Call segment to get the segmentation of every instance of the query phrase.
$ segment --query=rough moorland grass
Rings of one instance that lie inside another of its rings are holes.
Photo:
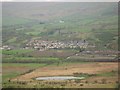
[[[0,48],[0,54],[2,54],[2,50]]]
[[[5,67],[6,66],[13,66],[24,67],[35,68],[40,66],[44,66],[46,64],[39,64],[29,63],[25,64],[27,63],[4,63],[1,65]]]
[[[95,75],[98,76],[102,76],[109,77],[117,75],[119,73],[116,71],[111,71],[109,72],[105,72]]]
[[[11,43],[16,41],[16,37],[12,37],[14,38],[8,40],[7,42]]]
[[[26,50],[22,49],[19,49],[15,50],[2,50],[2,54],[11,55],[13,55],[25,53],[32,52],[34,50]]]
[[[11,57],[9,58],[3,58],[2,62],[5,63],[54,63],[59,61],[59,58],[54,58],[50,57],[46,58],[46,57],[41,58],[29,57]]]
[[[15,77],[21,73],[23,72],[8,72],[10,73],[4,74],[2,76],[2,81],[3,83],[8,81],[10,79]]]
[[[2,78],[4,83],[5,82],[9,80],[7,79],[13,78],[19,75],[28,71],[29,70],[35,69],[39,67],[45,66],[47,64],[40,64],[34,63],[36,64],[32,63],[25,63],[27,64],[23,63],[4,63],[2,64],[3,70],[4,71],[6,72],[4,74],[3,72]],[[24,69],[25,67],[29,69],[16,71],[15,70],[11,70],[11,68],[9,68],[9,71],[7,68],[7,72],[5,68],[8,67],[12,67],[12,69],[15,69],[17,67],[18,68]],[[15,68],[13,68],[14,66]]]
[[[14,67],[21,68],[25,68],[26,67],[30,69],[28,70],[39,68],[37,67],[42,67],[47,65],[45,64],[31,63],[3,63],[2,66],[3,68],[4,66],[3,70],[7,73],[4,73],[2,77],[3,78],[3,82],[5,82],[9,80],[7,79],[13,78],[23,73],[25,73],[25,72],[21,70],[19,71],[15,71],[11,70],[11,68],[8,69],[10,70],[5,71],[7,70],[5,69],[4,68],[9,67]],[[69,63],[65,62],[67,63],[59,63],[60,66],[64,66],[76,64],[78,63]],[[58,64],[54,63],[50,65],[48,66],[55,66]],[[28,71],[27,69],[26,73]],[[82,62],[81,64],[83,64]],[[89,62],[88,61],[88,63],[89,63]]]
[[[109,72],[102,72],[98,74],[92,74],[82,73],[78,73],[74,75],[78,77],[83,77],[88,78],[93,76],[94,77],[109,77],[116,76],[118,72],[116,71],[111,71]]]
[[[4,16],[2,21],[4,22],[1,24],[6,25],[11,25],[24,24],[30,22],[30,20],[23,18],[17,17],[5,16]]]

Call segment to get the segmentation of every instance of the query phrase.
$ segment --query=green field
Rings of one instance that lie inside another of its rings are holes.
[[[22,63],[3,63],[2,65],[3,71],[4,69],[2,77],[3,83],[6,82],[8,82],[8,80],[15,77],[25,73],[29,71],[29,70],[33,70],[39,67],[42,67],[46,65],[47,64],[39,64],[35,63],[37,64],[31,63],[26,63],[28,64]],[[6,69],[3,68],[8,68],[8,70]],[[16,71],[15,68],[18,68]]]
[[[14,16],[3,16],[2,19],[2,25],[5,26],[15,25],[24,24],[30,22],[31,20],[19,17],[14,17],[16,16],[12,17]]]
[[[33,63],[29,64],[11,63],[5,64],[7,63],[3,63],[2,68],[3,66],[3,70],[4,68],[2,79],[3,77],[3,87],[5,88],[9,88],[13,87],[16,88],[20,87],[29,88],[51,88],[49,87],[54,88],[54,87],[57,88],[65,88],[69,87],[74,88],[78,87],[81,88],[87,88],[89,87],[94,88],[92,87],[97,88],[116,88],[118,87],[117,83],[110,83],[106,83],[106,81],[108,82],[109,80],[108,78],[111,78],[116,76],[117,75],[117,71],[103,72],[98,73],[100,74],[91,74],[83,73],[77,74],[77,77],[85,77],[85,80],[89,81],[87,82],[80,80],[82,81],[77,80],[73,82],[74,81],[67,80],[69,81],[56,81],[56,83],[59,82],[58,84],[54,84],[52,83],[51,85],[51,81],[37,81],[33,79],[34,80],[28,81],[22,81],[24,82],[17,81],[19,82],[13,81],[13,82],[8,80],[18,77],[16,76],[20,76],[31,72],[38,68],[40,69],[41,66],[41,68],[43,67],[47,68],[48,67],[52,69],[54,67],[56,67],[56,65],[52,64],[53,65],[39,64],[35,64]],[[81,65],[92,64],[94,63],[90,63],[86,62],[88,63],[64,63],[58,66],[58,68],[63,67],[65,67],[73,65],[73,66],[76,65]],[[99,80],[92,80],[90,83],[89,79],[91,78],[95,78],[97,77],[102,77],[106,78],[107,77],[107,79],[101,79],[102,81],[102,83],[98,83],[101,81]],[[72,84],[74,83],[75,85],[73,86]],[[82,84],[83,84],[83,86],[79,85]],[[23,83],[25,84],[22,84]]]
[[[13,55],[22,54],[34,51],[32,50],[27,50],[21,49],[19,50],[9,50],[11,51],[7,50],[2,50],[2,54],[9,55]]]
[[[92,44],[96,44],[96,50],[100,48],[101,49],[105,49],[104,45],[109,45],[106,49],[116,49],[117,51],[117,46],[116,46],[112,44],[117,44],[118,39],[114,39],[117,35],[118,24],[117,7],[116,3],[99,3],[101,4],[95,3],[96,4],[92,3],[91,4],[85,3],[73,3],[75,4],[69,3],[64,3],[60,4],[55,3],[55,4],[44,3],[40,3],[40,5],[36,5],[32,4],[33,6],[31,9],[26,7],[32,5],[29,3],[22,3],[17,5],[19,6],[15,6],[12,2],[9,8],[4,7],[5,3],[3,5],[3,11],[4,9],[3,16],[4,14],[3,21],[3,44],[13,45],[17,47],[24,47],[26,43],[30,41],[30,39],[36,38],[38,37],[42,39],[55,40],[86,40]],[[59,35],[58,30],[59,28],[61,32],[61,35]],[[65,23],[60,23],[61,19]],[[46,10],[41,9],[43,6]],[[23,28],[23,30],[17,30],[21,28]],[[97,7],[97,10],[93,9]],[[9,12],[11,14],[8,16]],[[75,35],[74,31],[75,32],[77,33]],[[39,6],[39,10],[37,9]],[[24,7],[20,6],[23,5]],[[48,7],[45,6],[47,5]],[[54,6],[55,8],[52,7]]]
[[[80,2],[75,3],[71,2],[67,3],[48,3],[40,2],[34,3],[30,2],[30,3],[26,2],[16,3],[9,2],[9,3],[4,2],[2,5],[2,42],[2,46],[7,46],[11,47],[11,50],[5,48],[4,50],[0,50],[0,54],[2,54],[2,62],[3,76],[2,74],[3,82],[3,87],[15,88],[19,87],[30,88],[43,88],[47,87],[58,88],[64,88],[68,87],[75,88],[84,88],[93,87],[97,88],[101,87],[106,88],[106,87],[115,88],[118,86],[117,77],[116,63],[108,60],[116,60],[117,55],[113,54],[107,55],[107,53],[98,54],[92,53],[86,53],[86,51],[100,51],[104,50],[105,51],[109,50],[114,51],[118,51],[118,3],[114,2],[115,3],[103,3],[105,2],[97,3],[98,2],[92,3],[78,3]],[[28,81],[23,82],[9,81],[11,80],[25,74],[32,73],[30,72],[35,72],[33,75],[40,75],[44,73],[43,75],[49,74],[50,75],[54,75],[52,74],[58,75],[62,73],[66,73],[70,75],[77,73],[77,76],[81,76],[87,78],[83,81],[77,81],[73,80],[73,82],[70,80],[61,82],[55,85],[56,82],[51,84],[51,82],[37,81],[30,77],[31,82],[26,82]],[[63,41],[84,41],[88,42],[88,47],[83,50],[77,46],[77,48],[69,49],[71,48],[49,49],[44,51],[40,51],[35,49],[34,48],[38,42],[34,43],[29,47],[27,44],[35,40],[56,41],[60,42]],[[102,62],[98,62],[98,60],[107,60],[107,63]],[[34,49],[23,49],[25,48],[32,48]],[[92,68],[95,71],[88,70]],[[107,77],[107,83],[104,81]],[[39,73],[35,71],[39,69]],[[47,70],[53,71],[52,73],[48,71]],[[104,69],[108,69],[105,72]],[[101,73],[99,70],[100,67]],[[98,72],[96,71],[98,68]]]

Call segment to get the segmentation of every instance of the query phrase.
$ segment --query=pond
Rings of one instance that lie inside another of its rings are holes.
[[[78,79],[84,79],[84,77],[80,77],[68,76],[54,76],[50,77],[39,77],[35,79],[38,80],[65,80]]]

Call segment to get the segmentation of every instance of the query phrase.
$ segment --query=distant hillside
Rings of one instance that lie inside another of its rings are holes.
[[[118,9],[117,3],[71,3],[62,3],[64,2],[58,3],[39,3],[30,3],[26,2],[22,3],[15,2],[17,3],[3,3],[3,44],[7,44],[16,46],[18,47],[22,47],[27,42],[31,39],[40,37],[40,38],[44,39],[53,40],[86,40],[93,44],[97,45],[97,49],[105,49],[106,47],[109,49],[117,49],[117,43],[118,37],[117,39],[118,34],[117,30],[118,16],[117,17]]]
[[[79,15],[79,18],[93,17],[97,18],[96,17],[116,15],[117,13],[117,3],[94,3],[96,2],[92,3],[71,3],[73,2],[65,3],[46,3],[48,2],[40,3],[41,2],[37,3],[33,2],[32,3],[24,2],[17,2],[15,3],[3,3],[3,16],[7,16],[5,15],[11,16],[27,18],[27,19],[46,20],[58,18],[61,18],[67,16],[67,17],[70,16],[76,15],[75,16]]]

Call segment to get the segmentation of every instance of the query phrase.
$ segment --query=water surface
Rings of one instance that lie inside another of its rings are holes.
[[[84,77],[80,77],[68,76],[54,76],[50,77],[39,77],[35,79],[38,80],[65,80],[78,79],[84,79]]]

